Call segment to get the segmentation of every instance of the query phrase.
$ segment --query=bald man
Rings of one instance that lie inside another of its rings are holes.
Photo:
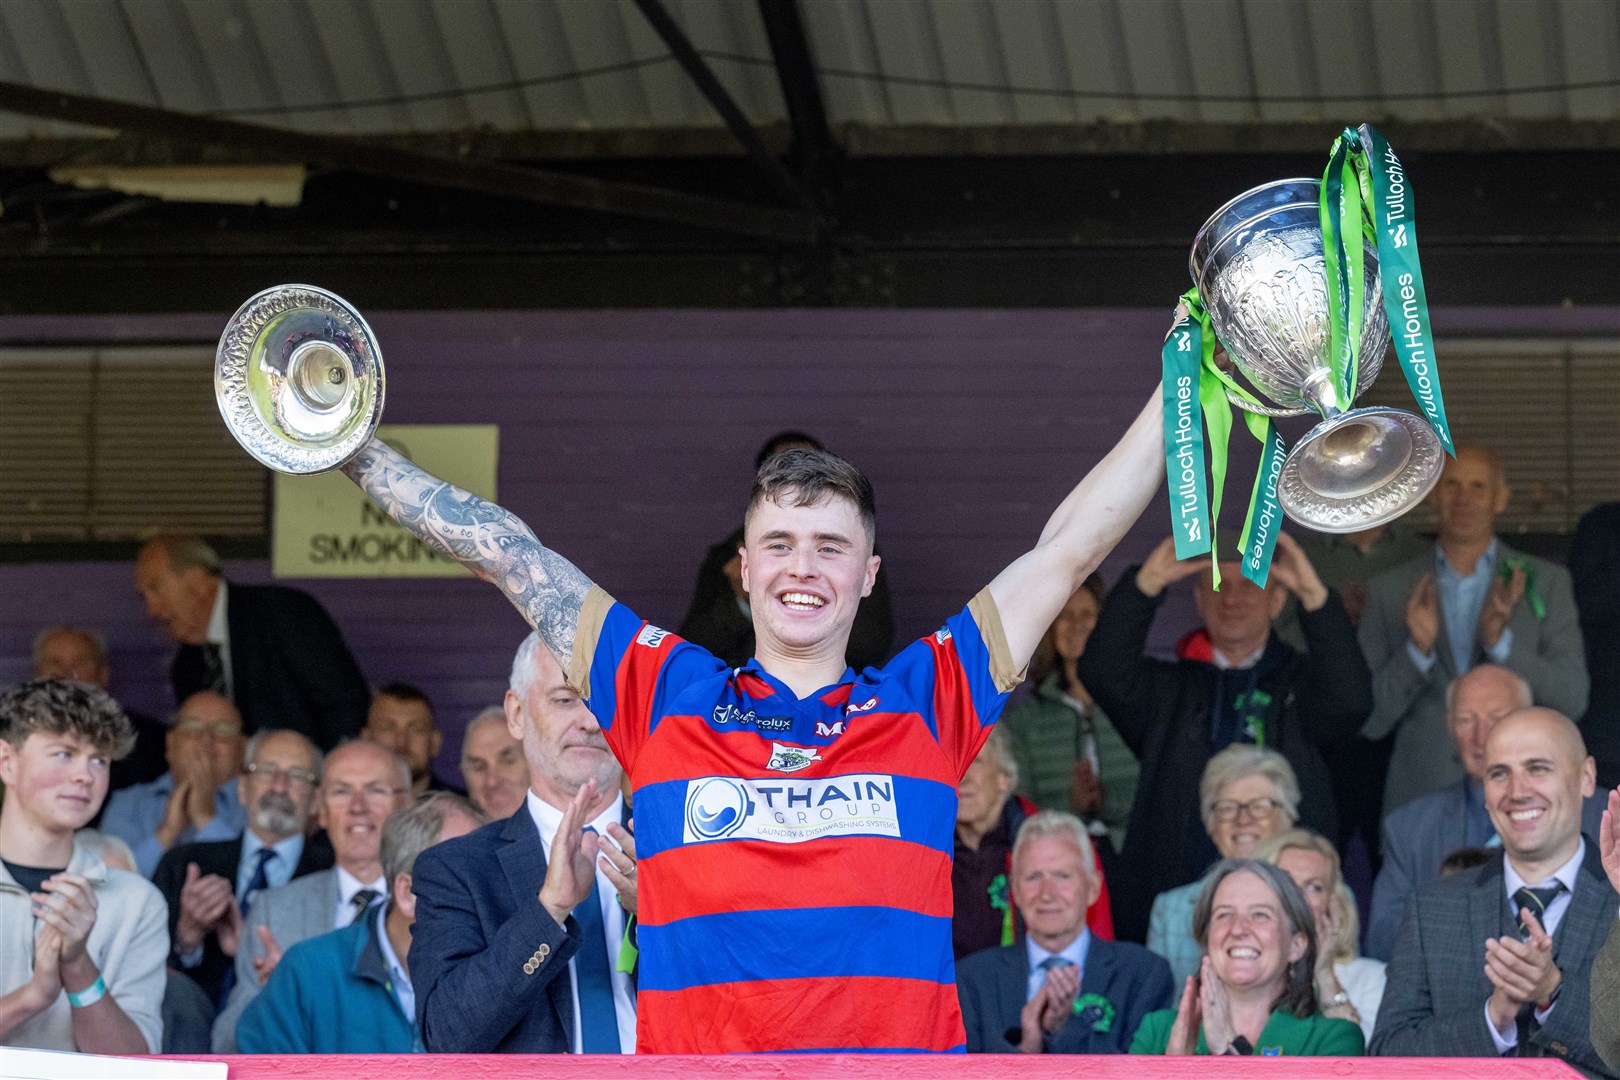
[[[1375,709],[1361,731],[1371,741],[1396,736],[1384,794],[1384,813],[1460,780],[1466,774],[1446,727],[1445,690],[1454,678],[1487,661],[1508,668],[1526,680],[1536,703],[1579,717],[1586,709],[1588,684],[1583,645],[1568,572],[1560,566],[1510,548],[1495,535],[1495,523],[1512,498],[1499,458],[1483,446],[1462,446],[1447,464],[1434,494],[1440,529],[1433,551],[1376,576],[1368,585],[1366,606],[1359,628],[1360,644],[1373,675]]]
[[[1484,802],[1501,843],[1501,856],[1420,889],[1405,912],[1388,972],[1387,990],[1369,1048],[1373,1054],[1400,1056],[1555,1056],[1591,1076],[1615,1076],[1594,1051],[1589,1032],[1590,967],[1617,916],[1617,896],[1606,875],[1595,839],[1588,841],[1581,833],[1582,801],[1595,792],[1595,766],[1574,723],[1555,710],[1533,707],[1512,712],[1494,725],[1485,744]]]
[[[1408,803],[1390,814],[1383,824],[1384,860],[1376,880],[1366,934],[1365,955],[1384,961],[1389,960],[1405,903],[1414,890],[1438,878],[1445,856],[1462,848],[1494,846],[1499,842],[1484,800],[1485,749],[1490,732],[1501,718],[1533,704],[1530,686],[1514,672],[1495,664],[1481,664],[1453,681],[1446,694],[1447,727],[1466,776],[1453,784]],[[1596,794],[1583,802],[1582,827],[1587,836],[1597,836],[1605,799]]]

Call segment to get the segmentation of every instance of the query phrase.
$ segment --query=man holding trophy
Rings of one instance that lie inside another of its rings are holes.
[[[233,318],[220,343],[215,381],[222,414],[249,452],[275,469],[306,473],[339,467],[401,525],[499,587],[539,634],[589,708],[632,782],[640,863],[638,1051],[688,1053],[787,1050],[962,1050],[965,1040],[954,983],[950,931],[954,793],[1043,633],[1076,588],[1123,536],[1158,487],[1169,444],[1156,393],[1113,449],[1058,506],[1037,541],[936,632],[914,643],[881,669],[849,670],[844,655],[856,609],[876,576],[874,497],[870,483],[853,466],[825,452],[794,449],[762,466],[747,504],[740,556],[757,642],[755,657],[738,669],[634,615],[508,511],[433,477],[372,436],[382,406],[381,361],[368,326],[348,304],[317,288],[289,285],[254,296]],[[590,889],[601,841],[581,829],[584,788],[558,829],[541,894],[571,909]],[[1395,457],[1419,458],[1408,424],[1357,419],[1323,441],[1328,459],[1353,458],[1360,480],[1389,474]],[[1298,301],[1317,310],[1307,369],[1340,341],[1321,330],[1330,300],[1301,273]],[[1189,329],[1204,307],[1184,304],[1166,358],[1188,342],[1210,372],[1214,361]],[[1353,379],[1293,394],[1337,411],[1359,385]],[[1359,244],[1346,272],[1360,325],[1362,255]],[[1237,355],[1237,327],[1212,300],[1214,327]],[[571,917],[552,962],[566,963],[581,938]],[[1281,514],[1262,506],[1267,562]]]

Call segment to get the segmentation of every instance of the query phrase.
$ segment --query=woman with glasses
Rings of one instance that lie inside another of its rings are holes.
[[[1186,978],[1178,1008],[1149,1013],[1133,1038],[1131,1053],[1282,1056],[1359,1056],[1365,1051],[1361,1029],[1347,1020],[1325,1016],[1319,1011],[1314,982],[1316,955],[1315,917],[1295,883],[1271,863],[1246,858],[1222,860],[1203,880],[1193,914],[1193,931],[1202,953],[1198,978]]]
[[[1314,916],[1318,950],[1314,979],[1322,1014],[1357,1023],[1369,1041],[1385,987],[1385,963],[1358,955],[1359,921],[1355,902],[1343,879],[1339,855],[1331,843],[1319,834],[1306,829],[1294,829],[1269,838],[1256,849],[1255,857],[1276,865],[1287,873],[1300,889]]]
[[[1293,769],[1280,753],[1249,744],[1234,744],[1209,759],[1200,782],[1200,801],[1205,829],[1222,859],[1250,858],[1261,842],[1292,828],[1297,819],[1300,791]],[[1166,958],[1178,983],[1198,972],[1202,949],[1193,932],[1193,911],[1206,878],[1162,893],[1153,901],[1147,944],[1151,950]]]

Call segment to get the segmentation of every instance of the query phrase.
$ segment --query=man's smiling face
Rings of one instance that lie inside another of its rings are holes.
[[[871,554],[872,540],[854,502],[832,495],[810,505],[793,505],[795,493],[790,490],[756,505],[750,514],[744,539],[742,576],[749,597],[760,653],[813,654],[828,645],[846,642],[860,599],[871,592],[880,560]]]

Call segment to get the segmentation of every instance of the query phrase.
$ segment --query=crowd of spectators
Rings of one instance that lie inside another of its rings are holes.
[[[1233,537],[1218,537],[1219,590],[1206,560],[1177,561],[1169,539],[1108,587],[1095,573],[1077,589],[1036,650],[1026,689],[991,733],[959,784],[952,875],[957,986],[970,1053],[1556,1055],[1589,1075],[1620,1076],[1619,812],[1614,649],[1620,634],[1619,514],[1600,506],[1579,529],[1568,570],[1509,547],[1495,532],[1510,492],[1491,452],[1463,446],[1440,480],[1434,541],[1389,527],[1341,538],[1280,536],[1267,587],[1242,578]],[[140,551],[134,579],[151,615],[175,640],[173,713],[163,721],[126,712],[109,696],[106,644],[92,627],[50,626],[35,641],[33,679],[0,695],[0,1044],[105,1053],[635,1052],[637,990],[636,848],[629,787],[595,720],[537,634],[517,649],[505,698],[462,724],[459,788],[432,770],[445,736],[429,695],[402,681],[369,690],[333,619],[304,592],[226,583],[216,555],[195,537],[157,537]],[[706,558],[682,634],[740,665],[753,645],[731,537]],[[886,585],[857,616],[851,661],[880,665],[892,648]],[[1164,656],[1147,644],[1168,590],[1190,588],[1199,619]],[[815,443],[789,432],[762,450]]]

